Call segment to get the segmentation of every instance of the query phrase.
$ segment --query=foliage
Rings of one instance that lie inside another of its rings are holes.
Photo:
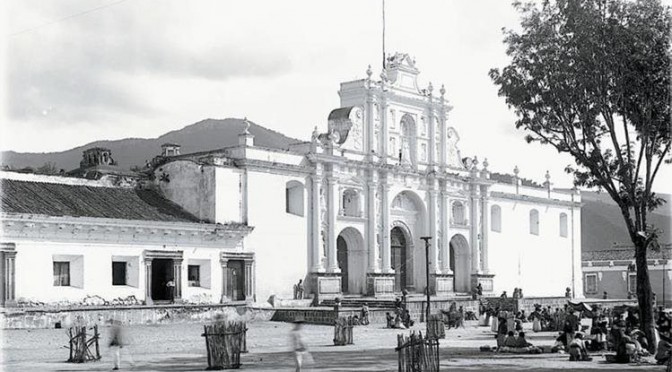
[[[522,32],[505,31],[505,42],[508,46],[507,53],[512,59],[511,64],[502,70],[492,69],[489,74],[518,116],[516,127],[527,131],[526,141],[552,145],[560,152],[570,153],[575,159],[577,166],[568,166],[566,171],[573,173],[576,186],[598,187],[606,191],[621,208],[631,235],[652,229],[646,223],[646,214],[665,202],[652,191],[652,186],[663,161],[670,162],[670,12],[656,0],[641,0],[633,2],[618,0],[559,0],[555,2],[545,1],[539,6],[517,2],[513,5],[522,13]]]
[[[658,247],[656,229],[647,223],[647,214],[665,202],[652,191],[652,186],[662,164],[670,162],[670,35],[671,17],[669,8],[662,6],[659,0],[558,0],[553,2],[545,0],[538,5],[531,3],[513,3],[522,15],[521,32],[506,30],[504,42],[512,62],[502,70],[492,69],[489,74],[509,106],[517,113],[516,127],[525,131],[527,141],[551,145],[559,152],[569,153],[575,160],[577,166],[568,166],[566,171],[573,174],[575,186],[596,187],[606,191],[619,206],[635,249],[638,300],[640,305],[640,317],[649,341],[653,340],[652,292],[648,274],[647,249]]]

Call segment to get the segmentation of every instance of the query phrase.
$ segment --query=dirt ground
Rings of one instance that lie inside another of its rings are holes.
[[[485,327],[476,327],[472,324],[460,329],[447,331],[446,339],[440,340],[441,370],[466,371],[504,370],[509,371],[558,371],[562,370],[583,371],[606,370],[629,371],[664,371],[663,366],[656,366],[652,361],[638,365],[622,365],[606,364],[603,355],[595,353],[593,362],[568,362],[568,355],[554,354],[528,355],[499,354],[479,351],[479,347],[484,345],[495,346],[494,335]],[[136,326],[125,328],[129,345],[122,349],[122,370],[139,371],[192,371],[205,370],[207,363],[202,323]],[[303,331],[304,339],[310,350],[315,362],[304,370],[337,371],[395,371],[397,367],[395,347],[397,334],[410,331],[385,329],[377,325],[357,327],[354,332],[355,345],[341,346],[332,346],[333,327],[313,325],[305,325]],[[0,366],[3,371],[106,371],[112,368],[112,354],[107,346],[109,328],[103,326],[101,342],[101,361],[82,364],[72,364],[64,362],[68,357],[66,330],[61,329],[19,330],[2,330],[0,354],[1,361]],[[242,356],[242,370],[257,371],[294,371],[293,355],[289,352],[291,324],[271,322],[248,322],[248,348],[250,352]],[[551,346],[555,333],[535,333],[528,331],[528,340],[538,346]],[[424,324],[419,324],[413,329],[424,330]]]

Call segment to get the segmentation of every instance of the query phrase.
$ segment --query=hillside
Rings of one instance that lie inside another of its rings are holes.
[[[144,165],[146,160],[150,160],[160,153],[160,146],[164,143],[176,143],[182,146],[181,153],[188,153],[218,149],[238,144],[238,136],[244,129],[243,120],[239,119],[228,118],[223,120],[215,119],[207,119],[185,127],[179,130],[168,132],[156,138],[145,139],[141,138],[132,138],[110,141],[97,141],[62,152],[38,153],[19,153],[11,151],[0,152],[1,165],[17,169],[27,167],[37,168],[50,161],[55,164],[56,169],[63,169],[67,171],[77,168],[81,159],[83,150],[94,147],[103,147],[108,148],[112,151],[112,155],[122,169],[127,169],[135,165]],[[250,131],[255,137],[255,145],[278,149],[288,149],[289,145],[301,140],[288,137],[251,122]]]
[[[610,199],[609,194],[585,191],[581,191],[583,205],[582,210],[582,247],[584,251],[593,251],[611,248],[614,243],[621,245],[632,245],[628,235],[624,220],[617,205]],[[670,230],[672,221],[670,208],[672,208],[672,200],[669,194],[661,195],[668,202],[649,215],[649,222],[662,231],[659,238],[660,243],[672,243]]]

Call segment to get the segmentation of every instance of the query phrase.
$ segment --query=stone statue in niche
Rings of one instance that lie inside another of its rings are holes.
[[[402,141],[402,145],[401,149],[400,158],[402,164],[410,164],[411,160],[411,153],[409,141],[405,138],[403,138]]]
[[[361,122],[362,121],[358,120],[357,121],[352,127],[350,133],[350,135],[353,141],[353,148],[356,150],[361,150],[362,148],[362,129]]]
[[[447,129],[446,144],[446,164],[449,166],[459,168],[465,168],[460,158],[460,153],[457,147],[457,143],[459,140],[459,136],[453,127]]]

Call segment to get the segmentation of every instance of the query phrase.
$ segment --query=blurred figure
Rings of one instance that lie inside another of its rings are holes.
[[[170,302],[173,303],[174,303],[175,295],[175,285],[176,287],[175,281],[171,278],[166,284],[167,289]]]
[[[121,349],[125,343],[124,338],[124,332],[121,321],[117,320],[113,320],[111,328],[111,336],[109,345],[113,352],[114,356],[114,366],[113,370],[119,370],[121,362],[121,357],[120,355]]]
[[[312,361],[312,357],[308,351],[303,341],[301,333],[302,325],[303,321],[300,320],[296,321],[293,329],[291,332],[291,339],[295,357],[296,371],[300,372],[304,363],[309,363]]]
[[[367,325],[370,323],[369,318],[369,308],[367,303],[364,303],[361,310],[361,324],[363,325]]]

